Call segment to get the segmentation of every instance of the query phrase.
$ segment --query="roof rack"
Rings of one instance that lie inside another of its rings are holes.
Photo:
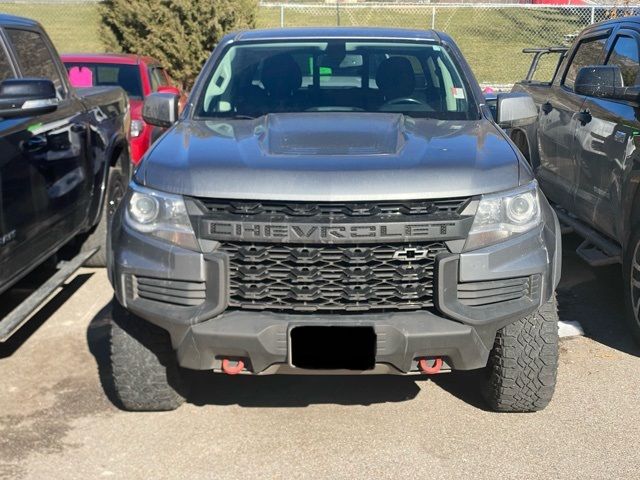
[[[554,53],[565,52],[570,48],[566,46],[551,46],[553,47],[533,48],[525,48],[521,51],[524,53],[538,53],[542,54],[549,53]]]

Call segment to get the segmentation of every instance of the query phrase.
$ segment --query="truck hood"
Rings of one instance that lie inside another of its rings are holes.
[[[346,201],[459,197],[509,189],[518,185],[518,160],[515,152],[495,125],[485,119],[470,121],[447,121],[431,119],[416,119],[397,114],[363,113],[305,113],[301,114],[272,114],[252,120],[190,120],[180,122],[165,134],[143,161],[136,174],[136,181],[145,186],[167,192],[204,197],[269,200]]]

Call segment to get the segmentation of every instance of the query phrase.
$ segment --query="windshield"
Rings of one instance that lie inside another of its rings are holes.
[[[196,116],[205,118],[220,117],[255,117],[270,113],[315,112],[386,112],[401,113],[415,117],[425,117],[449,120],[462,120],[479,118],[465,82],[445,49],[439,45],[424,43],[413,43],[330,40],[321,42],[270,42],[235,45],[228,49],[206,81],[197,104]]]
[[[77,88],[84,88],[96,86],[119,86],[124,89],[130,98],[136,100],[142,100],[143,95],[139,69],[137,65],[129,65],[98,63],[65,62],[65,66],[68,72],[69,78],[71,85]]]

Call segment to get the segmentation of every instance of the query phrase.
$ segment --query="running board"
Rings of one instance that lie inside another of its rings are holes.
[[[99,247],[89,251],[80,253],[70,261],[62,263],[58,271],[6,316],[0,320],[0,343],[4,342],[12,336],[44,302],[47,298],[67,280],[72,275],[90,258],[99,250]]]
[[[581,258],[592,267],[598,267],[618,264],[622,261],[619,256],[610,256],[589,240],[584,240],[577,249],[576,252],[580,258]]]
[[[590,265],[596,267],[621,263],[622,255],[622,251],[621,247],[578,219],[572,216],[562,209],[554,205],[556,213],[561,224],[571,229],[580,236],[584,238],[584,242],[577,249],[577,254]]]

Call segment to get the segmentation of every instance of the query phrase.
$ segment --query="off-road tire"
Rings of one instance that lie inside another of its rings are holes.
[[[626,309],[626,316],[627,323],[636,341],[640,344],[640,227],[636,227],[632,234],[623,259],[623,275],[624,293]]]
[[[116,167],[111,167],[108,175],[107,188],[99,223],[87,234],[82,239],[81,251],[87,251],[99,246],[99,250],[89,259],[84,264],[89,267],[106,267],[107,241],[107,231],[111,220],[115,212],[127,189],[127,181],[126,177],[118,163]],[[126,156],[119,161],[127,161]]]
[[[556,383],[559,354],[558,316],[555,296],[548,303],[532,314],[504,327],[498,331],[483,378],[483,395],[486,401],[493,410],[501,412],[532,412],[544,409],[552,399]]]
[[[113,300],[110,345],[111,375],[116,396],[124,409],[131,411],[163,411],[174,410],[184,403],[188,385],[177,363],[175,353],[172,348],[169,335],[166,331],[135,316],[122,307]]]

